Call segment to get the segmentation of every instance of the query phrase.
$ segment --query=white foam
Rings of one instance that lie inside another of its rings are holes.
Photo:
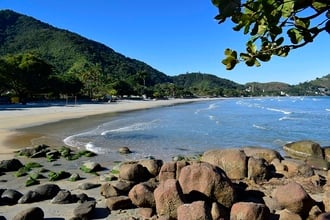
[[[101,135],[106,135],[110,133],[130,132],[135,131],[142,131],[146,130],[151,129],[153,128],[155,123],[159,121],[160,120],[154,120],[150,122],[141,122],[119,128],[105,131],[102,132]]]
[[[292,113],[293,112],[282,110],[283,109],[270,108],[266,108],[267,110],[276,112],[280,112],[287,115]]]
[[[267,130],[267,128],[259,125],[253,124],[253,127],[259,129],[263,130]]]

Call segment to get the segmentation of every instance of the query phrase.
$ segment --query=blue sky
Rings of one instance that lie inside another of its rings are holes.
[[[210,0],[92,0],[0,0],[0,9],[10,9],[23,14],[28,15],[59,28],[68,30],[106,45],[125,56],[140,60],[168,75],[176,75],[188,72],[197,72],[208,73],[240,83],[256,81],[263,82],[280,81],[295,84],[321,77],[330,73],[330,54],[329,45],[330,35],[323,32],[313,44],[292,52],[287,58],[279,58],[275,57],[270,61],[257,68],[248,67],[242,63],[231,71],[226,71],[221,62],[224,56],[223,51],[228,47],[240,51],[245,51],[245,43],[249,36],[244,36],[239,32],[232,31],[232,24],[228,22],[219,26],[214,18],[217,13],[217,9],[212,4]]]

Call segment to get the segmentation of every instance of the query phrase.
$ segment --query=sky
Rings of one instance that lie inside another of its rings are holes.
[[[249,37],[232,30],[233,25],[229,22],[219,25],[214,18],[217,14],[217,8],[212,5],[211,0],[92,0],[0,0],[0,9],[9,9],[35,18],[52,26],[70,31],[92,40],[102,43],[120,53],[128,57],[139,60],[168,75],[172,76],[190,72],[208,73],[243,84],[249,82],[285,82],[291,84],[297,84],[330,74],[330,35],[322,32],[312,44],[291,52],[287,58],[274,57],[270,62],[263,62],[260,67],[247,67],[244,63],[240,63],[234,70],[227,71],[221,61],[224,57],[223,52],[227,47],[241,52],[245,52],[245,44]]]

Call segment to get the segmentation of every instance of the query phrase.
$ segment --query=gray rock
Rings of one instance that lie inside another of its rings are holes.
[[[19,204],[31,203],[40,201],[41,199],[41,198],[40,194],[34,191],[29,191],[21,197],[18,201]]]
[[[133,152],[127,147],[120,147],[118,150],[119,153],[122,154],[129,154]]]
[[[60,191],[60,187],[58,185],[54,184],[47,184],[39,186],[34,190],[34,191],[38,193],[41,197],[41,200],[44,200],[51,199],[56,196],[59,191]]]
[[[4,160],[0,161],[0,172],[3,172],[16,171],[22,167],[25,166],[17,159],[11,159],[9,160]]]
[[[42,209],[38,207],[34,207],[27,209],[23,211],[22,211],[16,215],[13,219],[14,220],[43,220],[44,218],[44,213]]]
[[[97,184],[88,182],[84,183],[82,183],[78,185],[78,189],[85,190],[87,190],[101,186],[101,184]]]
[[[111,197],[106,200],[106,206],[109,208],[107,209],[114,210],[125,209],[129,209],[133,207],[132,203],[128,196],[119,196],[115,197]]]
[[[78,217],[82,219],[91,219],[91,214],[95,208],[96,204],[96,201],[87,201],[82,203],[72,211],[75,217]]]
[[[74,202],[73,198],[70,192],[71,191],[65,190],[60,190],[56,196],[51,200],[51,203],[56,204],[68,204]]]
[[[93,161],[89,161],[85,162],[82,166],[82,170],[89,172],[96,172],[101,170],[101,166],[100,164]]]
[[[4,191],[1,196],[1,199],[3,203],[10,205],[16,204],[18,201],[18,200],[24,195],[16,190],[10,189],[8,189]]]

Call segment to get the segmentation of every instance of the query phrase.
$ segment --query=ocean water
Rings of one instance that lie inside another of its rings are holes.
[[[161,159],[168,160],[177,155],[191,156],[199,154],[207,150],[217,148],[227,148],[247,146],[259,146],[277,150],[282,153],[282,146],[289,142],[309,139],[317,142],[324,146],[330,146],[330,97],[266,97],[264,98],[238,98],[197,102],[188,104],[124,113],[112,118],[107,122],[78,134],[65,138],[64,142],[70,146],[83,147],[98,153],[111,160],[139,159],[151,156]],[[124,156],[117,153],[118,147],[128,146],[134,153]]]

